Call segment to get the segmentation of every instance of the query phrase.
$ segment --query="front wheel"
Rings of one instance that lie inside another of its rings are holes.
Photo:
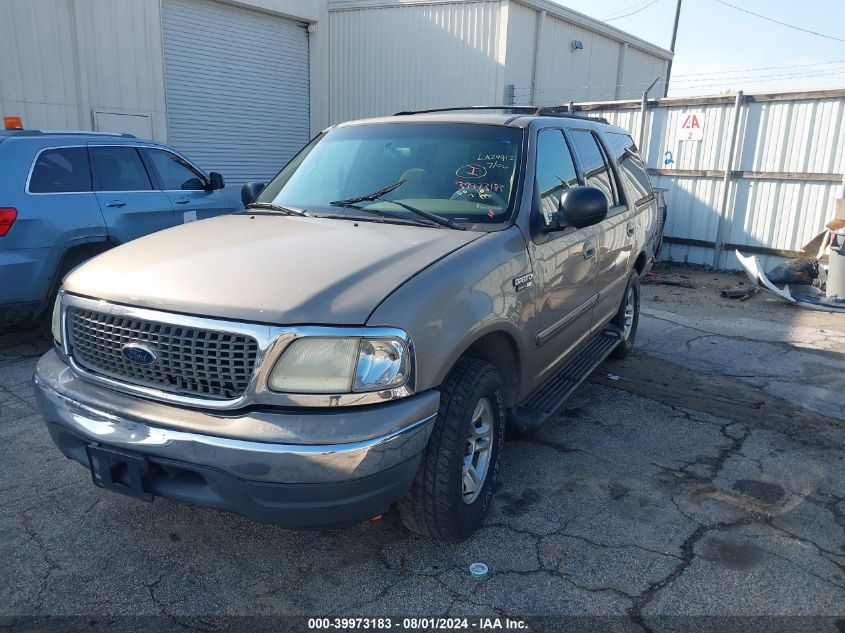
[[[449,373],[443,387],[438,415],[411,489],[399,503],[400,516],[405,526],[415,533],[440,541],[456,541],[467,537],[480,526],[491,502],[505,430],[505,410],[502,385],[496,369],[486,361],[472,358],[461,358]]]
[[[623,334],[622,340],[611,354],[611,358],[622,359],[630,355],[633,349],[638,327],[640,304],[639,274],[635,269],[630,275],[622,301],[616,316],[611,323],[619,328]]]

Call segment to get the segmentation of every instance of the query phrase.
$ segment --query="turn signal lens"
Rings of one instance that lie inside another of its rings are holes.
[[[0,237],[7,235],[12,225],[15,221],[17,217],[17,210],[14,208],[0,208]]]
[[[408,374],[408,349],[403,341],[392,339],[362,339],[360,347],[353,385],[353,391],[367,391],[388,389],[399,386],[407,380]]]
[[[61,312],[62,294],[60,291],[54,303],[52,315],[52,320],[51,329],[53,338],[57,345],[61,346],[63,342],[61,323]]]

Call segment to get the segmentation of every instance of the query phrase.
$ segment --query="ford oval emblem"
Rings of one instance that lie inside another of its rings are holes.
[[[133,363],[141,365],[150,365],[156,361],[157,357],[156,353],[147,347],[140,344],[132,343],[124,345],[121,349],[121,355],[127,360]]]

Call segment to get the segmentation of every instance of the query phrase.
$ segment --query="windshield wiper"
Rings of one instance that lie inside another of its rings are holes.
[[[399,223],[408,225],[421,226],[431,228],[438,228],[438,225],[430,222],[417,219],[413,217],[405,217],[378,209],[373,209],[366,206],[355,203],[336,205],[343,207],[367,212],[375,215],[381,218],[381,222],[384,223],[386,219],[395,220]],[[356,218],[359,216],[346,216],[335,215],[331,216],[325,216],[339,219]]]
[[[295,209],[272,203],[262,202],[252,202],[244,208],[249,209],[271,210],[281,212],[290,215],[307,216],[308,214],[303,210]]]
[[[419,209],[405,203],[395,200],[387,199],[383,197],[401,186],[407,181],[401,180],[369,194],[347,199],[333,201],[328,204],[334,206],[351,207],[376,213],[387,215],[386,213],[375,210],[371,210],[366,207],[357,206],[359,202],[377,201],[388,202],[399,206],[436,224],[457,230],[466,230],[464,227],[447,218]]]

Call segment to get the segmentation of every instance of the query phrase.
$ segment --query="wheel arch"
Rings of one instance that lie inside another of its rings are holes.
[[[84,240],[73,242],[66,245],[50,278],[48,289],[48,294],[41,309],[52,309],[51,298],[61,285],[63,278],[69,271],[68,266],[75,266],[118,245],[119,242],[110,237],[104,239]]]
[[[634,263],[634,268],[638,273],[641,277],[646,271],[646,269],[648,262],[648,258],[645,251],[641,251],[637,257]]]
[[[494,326],[476,335],[474,339],[463,347],[452,360],[447,370],[444,374],[443,379],[459,359],[465,357],[475,358],[487,361],[495,367],[502,382],[506,407],[511,407],[515,405],[518,398],[522,367],[523,365],[516,338],[504,328]]]

